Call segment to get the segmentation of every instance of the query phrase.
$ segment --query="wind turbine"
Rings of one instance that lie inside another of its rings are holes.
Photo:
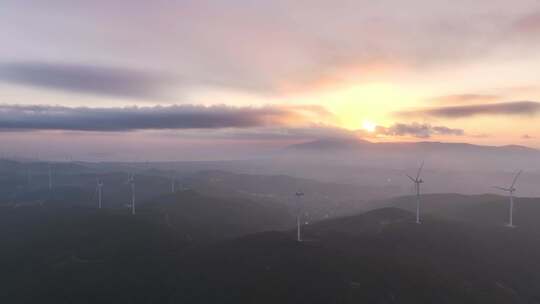
[[[176,191],[175,186],[176,188],[176,180],[173,174],[171,177],[171,193],[175,193]]]
[[[414,178],[407,174],[407,177],[413,182],[415,186],[417,202],[416,207],[416,223],[418,224],[422,223],[420,221],[420,184],[424,183],[424,182],[420,177],[421,172],[424,166],[424,161],[423,161],[417,173],[416,178]]]
[[[103,182],[98,179],[97,180],[97,189],[96,187],[98,198],[98,208],[101,209],[102,207],[102,192]]]
[[[304,195],[304,193],[299,191],[295,193],[297,199],[296,204],[297,202],[297,218],[296,216],[297,224],[297,240],[298,242],[302,242],[301,231],[301,212],[300,201],[301,199]]]
[[[500,190],[502,190],[509,193],[510,204],[509,211],[509,223],[508,221],[507,227],[513,228],[514,227],[513,222],[513,217],[514,197],[514,193],[516,190],[515,185],[518,179],[522,172],[522,170],[520,170],[515,176],[511,185],[509,188],[499,187],[494,187]]]
[[[129,177],[128,178],[127,183],[130,184],[131,188],[131,211],[132,215],[135,215],[136,211],[135,206],[135,182],[134,175],[132,174],[127,176]]]

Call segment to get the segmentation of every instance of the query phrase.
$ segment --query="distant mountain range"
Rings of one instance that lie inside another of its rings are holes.
[[[322,139],[289,146],[286,150],[293,151],[360,151],[364,150],[371,151],[382,151],[399,150],[405,152],[457,152],[480,153],[491,153],[495,152],[502,153],[515,153],[533,155],[540,155],[540,150],[523,146],[516,145],[494,146],[487,146],[464,143],[456,143],[434,142],[427,141],[419,142],[384,142],[378,143],[360,139]]]
[[[425,161],[425,171],[426,183],[424,189],[429,192],[449,192],[475,194],[493,192],[493,186],[499,186],[511,182],[513,174],[520,169],[526,171],[518,183],[522,194],[532,196],[540,195],[537,185],[540,183],[540,150],[517,145],[503,146],[485,146],[461,143],[426,142],[403,143],[374,143],[363,140],[343,139],[325,139],[289,146],[274,162],[274,167],[289,168],[310,178],[323,179],[344,183],[351,183],[367,186],[386,185],[400,186],[404,194],[409,181],[404,176],[416,171],[422,161]]]
[[[392,190],[381,187],[376,187],[324,182],[309,179],[297,178],[285,175],[273,175],[241,174],[215,170],[213,171],[204,171],[191,175],[183,180],[184,184],[198,192],[213,196],[231,198],[240,198],[263,202],[279,203],[283,206],[287,206],[293,214],[296,209],[298,203],[302,204],[305,212],[309,214],[310,220],[319,220],[324,218],[347,215],[364,210],[364,203],[368,200],[377,198],[388,197]],[[294,196],[297,191],[303,191],[306,195],[298,202]]]

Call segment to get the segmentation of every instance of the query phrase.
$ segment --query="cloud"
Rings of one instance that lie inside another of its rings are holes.
[[[465,104],[476,103],[493,102],[503,97],[498,95],[482,94],[455,94],[451,95],[438,96],[427,100],[429,101],[444,105],[452,105]]]
[[[0,130],[61,130],[84,131],[120,131],[143,130],[178,129],[210,129],[233,128],[247,128],[273,126],[302,126],[327,123],[333,120],[333,115],[322,107],[316,106],[277,106],[255,107],[207,106],[184,105],[145,107],[103,108],[72,107],[37,105],[24,106],[14,105],[0,105]]]
[[[538,11],[531,14],[525,16],[517,20],[517,21],[514,25],[514,30],[519,33],[525,33],[536,34],[540,32],[540,11]]]
[[[420,138],[428,138],[434,135],[446,135],[461,136],[465,135],[464,130],[460,129],[449,128],[444,126],[432,126],[428,124],[415,123],[408,124],[402,123],[397,123],[389,127],[377,126],[376,133],[381,135],[398,136],[412,136]]]
[[[525,139],[534,139],[534,137],[527,134],[525,134],[520,138]]]
[[[163,89],[168,85],[172,84],[176,81],[171,77],[137,70],[99,66],[68,64],[57,64],[41,62],[19,62],[15,63],[0,63],[0,82],[3,82],[33,87],[51,89],[83,94],[99,95],[145,99],[164,98]]]
[[[450,118],[464,118],[479,115],[519,115],[524,116],[529,115],[529,116],[537,114],[540,110],[540,102],[530,101],[516,101],[514,102],[509,102],[486,104],[482,104],[459,106],[453,106],[429,108],[425,109],[409,111],[397,112],[398,116],[426,116]]]
[[[491,134],[485,133],[478,133],[474,134],[468,134],[469,137],[476,138],[488,138],[492,136]]]
[[[465,9],[456,9],[456,4],[425,0],[385,3],[369,1],[346,1],[337,6],[334,1],[324,0],[311,2],[309,11],[301,1],[260,1],[255,5],[250,1],[139,1],[117,0],[114,5],[107,1],[97,0],[83,4],[67,5],[65,0],[55,6],[34,4],[30,11],[27,1],[10,1],[9,9],[0,20],[6,34],[4,44],[12,46],[3,50],[5,58],[20,58],[21,54],[27,54],[34,60],[41,58],[67,58],[89,62],[101,62],[104,58],[146,66],[159,66],[181,74],[182,80],[197,86],[223,86],[235,89],[268,92],[280,92],[285,87],[313,89],[314,85],[323,82],[339,86],[348,81],[395,78],[402,79],[402,71],[451,65],[454,69],[460,61],[475,61],[497,50],[500,45],[515,46],[507,36],[508,27],[533,9],[532,0],[509,4],[505,1],[490,2],[489,8],[481,1],[468,1]],[[523,20],[517,24],[517,28],[534,26],[534,17],[529,17],[532,21]],[[16,29],[25,26],[24,38]],[[48,44],[39,44],[41,37],[47,37]],[[56,18],[56,14],[71,16],[71,18]],[[416,8],[405,16],[402,11],[410,11],[411,7]],[[101,27],[88,27],[98,22]],[[536,39],[529,39],[528,43],[534,44]],[[99,28],[107,28],[106,34]]]

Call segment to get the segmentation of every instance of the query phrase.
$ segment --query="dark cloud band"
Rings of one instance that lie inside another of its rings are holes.
[[[540,111],[540,102],[530,101],[518,101],[514,102],[510,102],[486,104],[459,106],[454,106],[431,108],[421,110],[407,111],[397,113],[401,116],[428,116],[448,118],[462,118],[480,115],[537,115]]]
[[[313,117],[325,118],[320,114],[332,115],[319,107],[270,106],[262,107],[198,106],[192,105],[143,107],[109,108],[91,108],[81,107],[77,108],[57,106],[34,106],[0,105],[0,130],[68,130],[91,131],[123,131],[153,129],[205,129],[261,127],[268,126],[283,126],[310,123]]]
[[[174,78],[152,73],[129,69],[82,65],[61,64],[57,64],[38,62],[21,62],[17,63],[6,63],[0,64],[0,82],[4,82],[33,87],[51,89],[84,94],[100,95],[135,98],[156,98],[165,96],[162,91],[165,86],[175,82]]]
[[[456,94],[450,95],[440,96],[428,99],[428,101],[438,103],[436,104],[449,106],[456,105],[475,104],[487,102],[491,102],[496,101],[503,97],[498,95],[482,94]]]
[[[428,138],[434,135],[447,135],[460,136],[465,135],[464,130],[460,129],[451,128],[443,126],[432,126],[429,124],[412,123],[410,124],[401,123],[397,123],[387,128],[379,126],[376,131],[378,134],[394,136],[412,136],[420,138]]]

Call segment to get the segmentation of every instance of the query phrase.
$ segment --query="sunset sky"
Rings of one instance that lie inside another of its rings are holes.
[[[5,144],[1,152],[31,155],[40,144],[45,155],[78,154],[90,148],[95,155],[121,149],[141,149],[140,144],[187,154],[194,159],[197,151],[214,145],[253,148],[253,144],[273,148],[300,141],[330,137],[358,137],[373,141],[443,141],[495,145],[517,144],[540,148],[540,2],[536,0],[442,1],[430,0],[396,1],[378,0],[247,1],[101,0],[88,1],[60,0],[1,0],[0,10],[0,138]],[[150,148],[143,157],[153,157]]]

